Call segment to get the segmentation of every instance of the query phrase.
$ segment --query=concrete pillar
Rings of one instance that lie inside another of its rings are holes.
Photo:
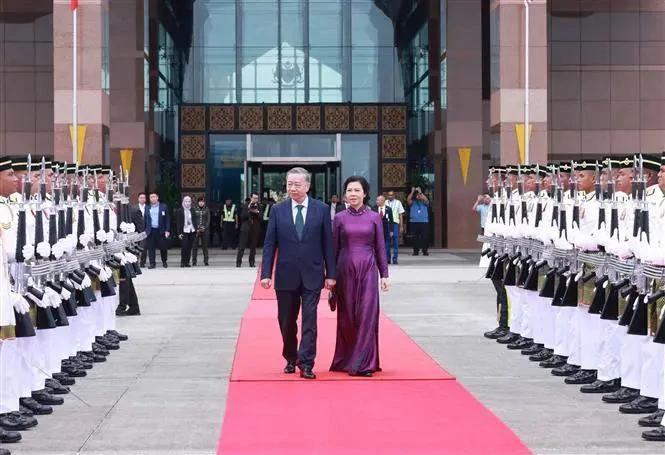
[[[105,21],[108,16],[109,0],[87,0],[79,2],[78,15],[78,124],[88,126],[83,148],[82,163],[106,163],[105,150],[104,130],[109,127],[109,94],[107,90],[107,84],[102,81],[102,69],[105,64],[103,56],[110,51],[104,39]],[[73,18],[69,0],[54,0],[53,4],[54,102],[54,156],[56,160],[73,162],[72,144],[69,127],[73,120],[72,104],[73,96],[72,62],[73,32],[72,28]]]
[[[499,130],[500,139],[500,164],[517,164],[520,160],[516,125],[524,125],[525,51],[525,8],[523,0],[493,0],[491,5],[494,24],[498,26],[498,33],[493,35],[492,50],[493,54],[492,71],[498,70],[498,74],[492,77],[498,77],[499,89],[494,91],[491,98],[491,124],[494,130]],[[532,0],[529,10],[530,21],[529,66],[529,94],[531,134],[530,139],[530,164],[547,162],[548,147],[547,128],[548,49],[547,44],[547,9],[546,0]]]
[[[134,196],[143,190],[146,184],[144,171],[146,134],[144,107],[144,11],[143,0],[114,0],[110,5],[110,46],[112,50],[110,63],[111,87],[110,119],[111,127],[110,145],[111,151],[111,164],[116,171],[121,163],[120,151],[124,149],[132,149],[132,155],[130,174],[130,188]]]
[[[479,248],[476,238],[479,231],[479,218],[471,213],[471,207],[476,197],[483,189],[482,161],[483,131],[482,78],[482,35],[481,2],[471,2],[467,0],[448,0],[447,11],[447,79],[448,85],[445,154],[447,163],[445,176],[447,216],[444,221],[447,225],[447,248]],[[467,155],[469,160],[466,181],[464,181],[462,166]]]

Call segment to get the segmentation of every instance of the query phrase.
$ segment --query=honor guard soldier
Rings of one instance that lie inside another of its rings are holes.
[[[660,161],[660,168],[657,186],[647,188],[647,198],[652,203],[650,209],[657,220],[656,228],[651,230],[652,235],[656,234],[653,245],[653,254],[649,259],[660,267],[665,269],[665,152],[663,152]],[[639,424],[646,427],[657,427],[654,429],[643,432],[642,437],[649,441],[665,441],[665,370],[661,363],[661,378],[659,404],[658,409],[654,414],[640,419]],[[665,298],[662,297],[656,301],[656,313],[659,319],[653,343],[658,343],[661,349],[665,349]],[[660,289],[664,289],[665,283],[662,278],[658,284]],[[665,355],[661,350],[661,361]]]

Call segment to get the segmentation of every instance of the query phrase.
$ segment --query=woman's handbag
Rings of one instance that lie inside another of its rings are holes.
[[[331,311],[335,311],[337,307],[337,296],[334,291],[335,290],[330,290],[328,296],[328,301]]]

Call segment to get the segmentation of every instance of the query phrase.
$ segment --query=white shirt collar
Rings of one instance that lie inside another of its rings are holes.
[[[306,210],[308,207],[308,196],[306,196],[302,203],[299,204],[299,203],[292,199],[291,198],[292,206],[292,210],[294,210],[298,205],[302,205]]]

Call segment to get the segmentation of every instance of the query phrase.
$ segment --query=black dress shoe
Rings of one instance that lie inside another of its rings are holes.
[[[126,341],[128,340],[128,336],[120,333],[115,330],[110,330],[106,333],[109,333],[117,338],[121,341]]]
[[[619,407],[619,412],[626,414],[648,414],[655,413],[658,409],[658,399],[641,396],[629,403],[623,404]]]
[[[509,331],[502,337],[497,339],[496,341],[500,344],[509,344],[513,343],[519,339],[520,335],[513,333]]]
[[[307,368],[300,370],[300,376],[301,378],[311,380],[316,379],[316,376],[311,369]]]
[[[657,428],[661,426],[662,419],[665,414],[665,410],[659,409],[654,413],[648,416],[639,419],[638,424],[643,427],[653,427]]]
[[[553,355],[549,358],[539,363],[539,366],[545,368],[557,368],[566,365],[567,357],[562,356],[558,355]]]
[[[294,374],[296,370],[296,366],[295,363],[291,362],[288,362],[283,371],[284,371],[285,374]]]
[[[18,413],[9,413],[0,415],[0,427],[5,430],[10,431],[23,431],[34,427],[38,424],[37,420],[33,417],[22,416]]]
[[[502,337],[506,335],[508,331],[509,330],[503,327],[498,327],[490,331],[484,333],[484,337],[485,337],[489,339],[497,339]]]
[[[656,441],[660,442],[665,441],[665,427],[661,427],[653,430],[646,431],[642,433],[642,438],[648,441]]]
[[[19,432],[11,431],[6,431],[0,428],[0,443],[14,443],[18,442],[23,438]],[[0,450],[0,455],[4,454]],[[11,452],[7,451],[5,452],[8,454]]]
[[[580,368],[579,366],[573,365],[566,363],[566,364],[560,367],[554,368],[551,372],[552,375],[557,376],[563,377],[564,376],[570,376],[576,373]]]
[[[597,370],[587,370],[581,369],[572,375],[568,377],[564,380],[565,383],[575,385],[589,384],[593,383],[597,378]]]
[[[19,407],[19,411],[18,411],[21,415],[26,416],[32,417],[34,416],[34,412],[24,406],[20,404]]]
[[[529,360],[531,361],[538,362],[542,362],[546,360],[547,360],[553,356],[553,352],[549,349],[545,348],[538,353],[534,355],[529,356]]]
[[[537,354],[543,350],[544,349],[544,345],[536,343],[535,343],[530,347],[522,350],[520,354],[529,356]]]
[[[70,389],[64,386],[57,381],[49,378],[45,382],[46,388],[49,393],[57,395],[64,395],[70,393]]]
[[[11,453],[8,449],[0,448],[0,455],[11,455]]]
[[[20,398],[20,405],[28,409],[36,415],[47,415],[52,414],[53,410],[51,406],[47,405],[43,405],[36,401],[35,399],[26,397],[27,398]]]
[[[521,337],[516,341],[507,345],[508,350],[523,350],[529,348],[534,344],[532,339],[524,338]]]
[[[65,373],[60,372],[58,373],[53,373],[52,377],[65,386],[71,386],[75,384],[75,379],[71,377]]]
[[[622,386],[616,392],[606,395],[602,396],[602,401],[614,404],[629,403],[639,397],[639,390]]]
[[[580,392],[585,393],[612,393],[617,391],[620,387],[621,383],[621,379],[612,379],[614,380],[606,381],[596,380],[592,383],[584,385],[580,388]]]
[[[61,405],[64,403],[64,399],[60,397],[57,397],[51,394],[44,390],[32,392],[32,397],[39,403],[43,405]]]
[[[358,372],[354,373],[350,372],[349,375],[355,377],[373,377],[373,372],[371,371],[366,371],[364,372]]]

